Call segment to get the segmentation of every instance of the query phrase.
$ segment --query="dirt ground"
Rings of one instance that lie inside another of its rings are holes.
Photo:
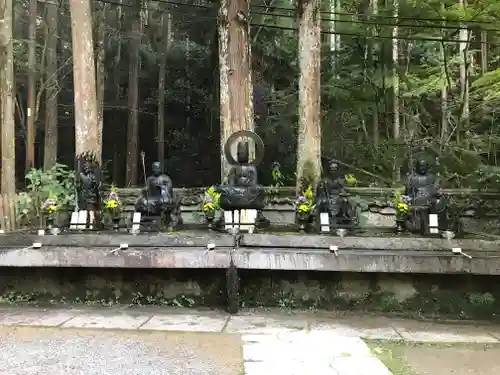
[[[389,369],[393,375],[500,375],[500,345],[472,344],[427,344],[384,342],[369,342],[368,344],[374,353]]]
[[[470,346],[465,347],[450,347],[446,348],[432,347],[408,347],[403,350],[405,359],[410,366],[419,375],[500,375],[500,347]]]

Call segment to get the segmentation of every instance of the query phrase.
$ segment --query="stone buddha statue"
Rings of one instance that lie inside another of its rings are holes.
[[[446,226],[447,208],[447,202],[445,198],[441,193],[436,176],[429,172],[429,163],[423,158],[416,161],[413,172],[407,176],[405,189],[405,193],[410,199],[410,206],[413,206],[413,210],[410,216],[410,226],[408,229],[415,231],[426,231],[428,224],[428,214],[438,214],[439,228],[442,229]]]
[[[78,210],[88,211],[86,227],[91,228],[95,226],[96,229],[100,229],[101,225],[101,212],[102,207],[101,190],[100,168],[93,154],[89,153],[84,153],[77,158],[77,163],[76,186]]]
[[[164,173],[160,162],[153,162],[152,167],[152,175],[147,178],[145,187],[142,191],[141,195],[137,201],[135,206],[135,210],[145,217],[161,217],[162,222],[172,227],[178,224],[179,218],[177,207],[177,203],[174,196],[172,179]]]
[[[227,211],[248,210],[257,210],[256,225],[261,228],[268,226],[269,222],[263,215],[262,211],[265,206],[266,193],[264,187],[258,184],[257,173],[256,167],[249,162],[249,147],[248,142],[239,141],[237,145],[237,155],[236,160],[239,165],[232,166],[228,175],[227,184],[220,185],[218,189],[221,195],[220,198],[220,208]]]
[[[237,146],[237,159],[238,165],[231,167],[226,185],[221,185],[219,189],[221,194],[220,201],[220,205],[222,209],[227,210],[254,209],[261,210],[265,207],[265,190],[263,186],[258,184],[257,177],[257,171],[255,166],[249,163],[249,146],[247,142],[239,142]]]
[[[318,214],[325,213],[329,214],[330,225],[334,228],[336,227],[349,226],[354,223],[356,216],[355,208],[349,198],[349,194],[345,190],[346,183],[344,174],[340,170],[339,163],[335,160],[330,160],[327,165],[327,172],[320,181],[316,189],[316,209]]]
[[[78,193],[78,204],[80,209],[84,210],[95,211],[100,209],[100,192],[101,182],[98,173],[90,161],[85,160],[81,162],[80,170],[77,175],[78,179],[77,191]]]
[[[414,170],[407,178],[405,189],[405,194],[411,198],[411,204],[418,206],[429,206],[436,198],[438,191],[437,180],[435,175],[429,172],[429,163],[424,159],[420,159],[415,162]]]

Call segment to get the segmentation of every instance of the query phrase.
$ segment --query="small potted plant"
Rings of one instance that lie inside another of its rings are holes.
[[[45,215],[45,222],[46,226],[49,230],[54,227],[55,220],[55,216],[58,210],[58,205],[57,198],[52,195],[50,195],[44,202],[42,206],[42,210]]]
[[[109,213],[113,223],[113,229],[118,232],[119,228],[120,216],[120,201],[116,187],[112,186],[107,198],[105,201],[105,210]]]
[[[345,180],[348,185],[352,186],[356,186],[357,182],[357,181],[356,177],[352,174],[349,174],[345,175]]]
[[[299,196],[296,201],[296,217],[299,228],[300,231],[304,231],[310,221],[312,213],[314,209],[314,203],[312,187],[308,186]]]
[[[206,222],[207,222],[210,229],[212,228],[214,219],[215,219],[216,213],[220,208],[219,201],[220,203],[220,193],[217,192],[214,186],[211,186],[205,193],[202,202],[202,210],[204,214]]]
[[[402,233],[405,227],[405,223],[408,217],[409,213],[409,209],[410,197],[402,194],[401,190],[397,189],[394,194],[394,198],[393,202],[396,213],[395,212],[396,226],[396,233]]]

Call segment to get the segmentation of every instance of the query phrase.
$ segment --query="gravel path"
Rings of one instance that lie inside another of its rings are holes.
[[[17,328],[1,327],[0,332],[0,375],[154,375],[242,375],[242,344],[239,336],[226,334],[151,332],[73,330],[52,328]]]

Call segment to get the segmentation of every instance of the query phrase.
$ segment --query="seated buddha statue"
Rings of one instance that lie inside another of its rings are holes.
[[[218,190],[221,194],[220,199],[220,205],[221,209],[228,211],[247,210],[252,209],[257,210],[256,226],[262,227],[268,225],[269,221],[263,216],[262,210],[264,210],[266,195],[264,186],[258,184],[256,165],[251,164],[249,160],[249,147],[248,142],[240,141],[237,145],[237,155],[236,160],[238,164],[232,166],[229,172],[226,184],[219,186]]]
[[[255,166],[249,163],[249,147],[247,142],[239,142],[237,146],[237,159],[238,165],[232,166],[229,172],[227,180],[227,184],[219,186],[219,190],[221,194],[220,201],[221,209],[228,210],[252,209],[261,210],[265,207],[265,190],[263,186],[258,184],[257,179],[257,171]]]
[[[164,174],[160,162],[154,162],[152,165],[152,175],[147,178],[145,187],[136,203],[135,208],[136,211],[141,213],[142,216],[146,218],[151,217],[160,217],[162,222],[166,224],[170,227],[174,227],[178,224],[179,218],[177,207],[178,203],[174,197],[172,180],[168,175]]]
[[[337,228],[347,226],[351,226],[356,220],[356,210],[354,205],[349,198],[349,195],[345,189],[346,182],[345,177],[340,171],[339,165],[336,160],[330,160],[328,163],[327,173],[323,177],[319,183],[316,190],[316,208],[318,216],[322,213],[328,213],[331,228]]]

